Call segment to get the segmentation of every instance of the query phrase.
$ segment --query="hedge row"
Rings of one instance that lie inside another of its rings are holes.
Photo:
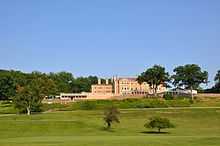
[[[177,99],[173,100],[155,99],[127,99],[125,100],[96,100],[86,101],[82,101],[71,103],[65,105],[59,104],[44,104],[43,109],[44,111],[51,110],[65,111],[78,110],[86,110],[101,109],[105,109],[106,107],[114,105],[121,109],[138,108],[157,108],[176,107],[188,107],[191,105],[191,101],[188,99]]]

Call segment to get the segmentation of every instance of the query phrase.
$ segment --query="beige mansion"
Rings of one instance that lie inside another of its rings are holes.
[[[101,83],[101,79],[98,80],[98,84],[92,85],[91,88],[91,92],[87,93],[88,92],[78,93],[61,93],[59,97],[60,97],[61,100],[74,101],[80,100],[99,99],[108,99],[115,98],[123,96],[127,96],[129,97],[134,96],[138,96],[142,97],[153,93],[152,90],[148,84],[146,83],[139,84],[136,78],[127,78],[119,77],[121,78],[115,77],[114,77],[110,80],[112,81],[110,85],[109,80],[110,79],[106,79],[105,84],[103,84]],[[161,85],[162,86],[159,86],[157,93],[161,93],[166,91],[166,88]]]
[[[137,78],[116,78],[118,77],[114,78],[114,94],[117,96],[136,96],[134,95],[144,96],[148,94],[152,94],[153,92],[149,85],[145,82],[141,84],[140,85],[136,79]],[[166,88],[162,86],[159,86],[157,93],[165,92],[166,90]]]

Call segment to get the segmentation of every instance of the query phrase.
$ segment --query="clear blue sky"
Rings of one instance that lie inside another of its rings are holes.
[[[166,67],[168,71],[172,71],[175,66],[190,63],[196,63],[209,72],[210,76],[209,80],[213,80],[214,75],[220,67],[220,0],[0,0],[0,68],[5,69],[16,69],[27,72],[35,70],[46,72],[69,71],[78,76],[96,75],[104,77],[109,77],[113,75],[134,76],[145,70],[146,68],[155,64],[160,64]]]

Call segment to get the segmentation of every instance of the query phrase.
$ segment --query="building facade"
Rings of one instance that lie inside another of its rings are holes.
[[[107,78],[105,84],[103,84],[101,83],[101,79],[98,79],[98,84],[92,85],[91,88],[91,94],[96,95],[112,95],[113,91],[113,87],[110,83],[109,85],[109,81]]]
[[[99,85],[92,85],[91,88],[91,93],[94,94],[104,94],[102,95],[108,94],[112,94],[113,92],[113,86],[111,85],[109,85],[105,84],[107,85],[99,84],[101,85],[97,84]]]
[[[111,84],[109,84],[109,79],[106,79],[106,81],[103,85],[101,82],[101,79],[98,80],[98,84],[92,85],[91,88],[91,92],[87,93],[86,92],[80,93],[61,93],[60,95],[60,99],[64,101],[72,101],[83,100],[96,99],[94,100],[103,99],[111,99],[112,97],[125,96],[129,97],[130,96],[137,96],[137,97],[141,96],[145,96],[149,94],[153,94],[153,91],[147,83],[145,83],[139,84],[136,78],[120,78],[114,77]],[[166,88],[161,85],[161,86],[158,87],[158,89],[157,93],[161,93],[166,91]]]
[[[137,78],[119,78],[115,77],[114,80],[114,94],[117,96],[131,96],[138,95],[143,96],[148,94],[152,94],[153,92],[153,91],[147,83],[145,82],[141,84],[140,85],[136,79]],[[158,93],[165,92],[166,90],[166,88],[161,85],[158,88]]]
[[[68,100],[75,101],[79,100],[86,99],[88,98],[88,94],[86,93],[60,93],[60,99],[63,100]]]

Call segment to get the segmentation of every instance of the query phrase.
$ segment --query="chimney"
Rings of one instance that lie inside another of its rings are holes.
[[[106,85],[110,84],[109,83],[109,80],[107,78],[106,80]]]
[[[101,85],[101,80],[102,79],[98,78],[98,84]]]

